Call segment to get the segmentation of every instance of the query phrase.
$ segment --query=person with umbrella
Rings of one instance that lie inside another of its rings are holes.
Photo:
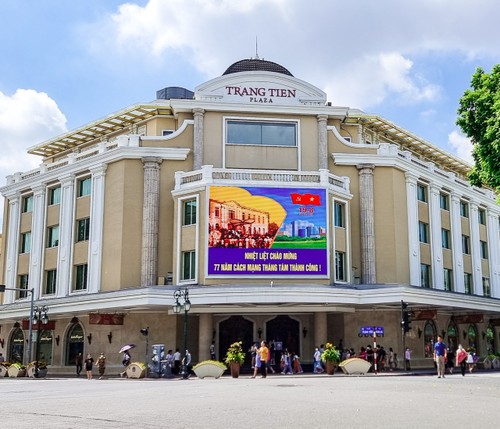
[[[123,358],[122,363],[124,367],[124,371],[120,373],[120,377],[122,377],[126,376],[126,370],[131,361],[131,356],[129,352],[131,349],[135,347],[135,345],[133,344],[127,344],[120,349],[120,353],[124,352],[123,353]]]

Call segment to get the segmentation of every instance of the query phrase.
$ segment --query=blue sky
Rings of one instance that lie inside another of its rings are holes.
[[[228,66],[238,60],[255,56],[255,39],[258,38],[259,57],[282,64],[297,77],[324,89],[333,105],[354,107],[383,116],[419,136],[465,159],[469,156],[470,145],[455,126],[458,99],[469,86],[472,73],[478,65],[488,71],[500,60],[500,27],[497,21],[500,14],[500,2],[493,0],[416,0],[412,2],[397,0],[358,0],[354,2],[333,0],[133,0],[127,3],[115,0],[0,0],[0,185],[5,184],[5,175],[37,167],[42,159],[25,155],[26,148],[136,103],[154,100],[157,90],[169,86],[182,86],[192,90],[201,83],[221,75]]]

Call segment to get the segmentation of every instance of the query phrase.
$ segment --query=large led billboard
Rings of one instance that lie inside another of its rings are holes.
[[[325,189],[308,188],[237,187],[213,186],[209,188],[208,255],[208,275],[219,276],[245,276],[254,275],[275,277],[284,276],[319,276],[324,277],[328,275],[327,238],[327,210]]]

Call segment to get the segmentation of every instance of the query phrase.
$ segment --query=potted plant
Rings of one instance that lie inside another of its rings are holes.
[[[231,370],[231,374],[233,378],[238,378],[241,366],[244,361],[245,357],[245,353],[244,353],[242,345],[242,341],[238,341],[240,342],[235,342],[231,344],[227,350],[224,362],[229,365]]]
[[[48,370],[46,363],[44,360],[40,360],[38,364],[38,374],[36,374],[36,361],[33,361],[28,364],[26,368],[26,372],[28,377],[33,378],[42,378],[46,377]]]
[[[0,377],[7,377],[8,375],[8,369],[11,364],[10,362],[5,362],[5,361],[0,363]]]
[[[192,368],[194,372],[198,378],[202,379],[206,377],[210,377],[219,378],[227,368],[224,364],[218,361],[212,360],[206,360],[199,363]]]
[[[326,370],[327,374],[332,375],[334,374],[335,367],[336,367],[340,360],[340,353],[338,349],[331,343],[327,343],[320,357],[321,360],[326,363]]]
[[[26,367],[20,363],[14,363],[9,366],[8,371],[8,376],[11,377],[22,377],[26,376]]]

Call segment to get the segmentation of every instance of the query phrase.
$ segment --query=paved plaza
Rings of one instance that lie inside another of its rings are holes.
[[[265,379],[252,379],[245,375],[235,380],[226,376],[219,379],[152,379],[132,380],[115,378],[87,380],[83,378],[22,379],[0,378],[0,428],[22,428],[180,428],[298,428],[406,428],[481,427],[496,426],[500,415],[500,372],[483,372],[465,375],[455,374],[440,380],[433,375],[411,375],[397,374],[357,376],[336,375],[332,376],[305,374],[297,376],[270,376]]]

